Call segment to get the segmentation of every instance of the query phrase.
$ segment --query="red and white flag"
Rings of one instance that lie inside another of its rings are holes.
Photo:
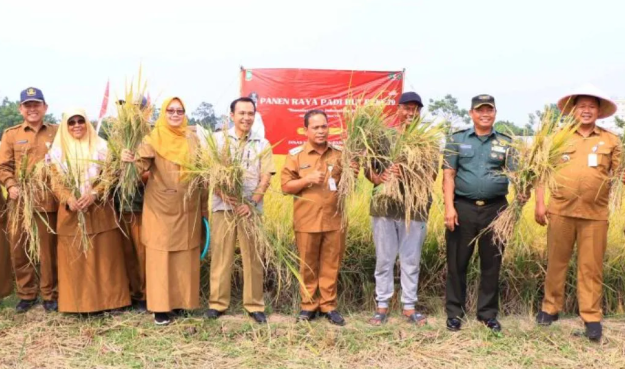
[[[96,128],[96,133],[99,133],[103,119],[106,114],[108,106],[109,98],[110,79],[109,81],[107,81],[107,82],[101,107],[99,117]]]

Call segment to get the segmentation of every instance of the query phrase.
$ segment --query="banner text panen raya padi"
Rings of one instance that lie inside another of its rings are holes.
[[[375,99],[387,105],[387,112],[390,116],[395,113],[398,101],[403,89],[403,71],[367,71],[300,69],[241,69],[241,95],[254,98],[257,105],[256,124],[261,123],[264,127],[265,136],[275,147],[274,154],[287,154],[290,149],[306,142],[303,124],[304,113],[312,109],[320,109],[325,111],[328,116],[330,128],[330,142],[339,143],[343,129],[343,111],[346,106],[354,106]]]

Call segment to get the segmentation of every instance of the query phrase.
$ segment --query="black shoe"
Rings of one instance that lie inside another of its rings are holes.
[[[558,314],[549,314],[543,311],[541,311],[537,314],[536,318],[536,322],[538,325],[545,326],[549,326],[554,322],[558,320],[559,318]]]
[[[498,322],[496,318],[493,318],[485,320],[480,320],[487,328],[496,333],[501,332],[502,328],[500,323]]]
[[[346,323],[344,319],[338,311],[334,310],[323,314],[328,320],[332,324],[340,326],[344,326]]]
[[[462,325],[462,321],[460,319],[456,318],[448,318],[446,322],[446,326],[448,330],[453,331],[458,331],[460,330]]]
[[[30,300],[20,300],[16,307],[16,313],[24,313],[31,309],[37,303],[37,299],[34,299]]]
[[[146,313],[147,311],[147,302],[144,300],[132,300],[132,307],[136,312],[141,313]]]
[[[43,308],[44,308],[46,312],[58,312],[58,304],[56,300],[52,300],[50,301],[44,301],[43,304]]]
[[[248,312],[248,315],[253,318],[253,320],[257,323],[262,324],[267,323],[267,319],[264,313],[265,312]]]
[[[209,309],[204,313],[204,317],[207,319],[217,319],[224,314],[224,312],[213,309]]]
[[[591,341],[595,342],[599,342],[601,340],[602,336],[602,326],[600,322],[588,322],[590,323],[585,323],[586,328],[586,332],[585,334],[587,338]]]
[[[314,320],[317,316],[317,312],[316,311],[312,311],[302,310],[299,314],[297,318],[296,317],[296,322],[306,321],[310,321]]]
[[[170,318],[168,313],[155,313],[154,316],[154,320],[156,325],[160,326],[164,326],[170,324]]]

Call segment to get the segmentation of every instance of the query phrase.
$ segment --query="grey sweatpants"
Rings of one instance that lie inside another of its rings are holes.
[[[426,236],[426,222],[411,221],[407,232],[405,221],[382,217],[372,217],[373,237],[376,249],[376,267],[375,271],[376,287],[376,299],[379,308],[387,308],[394,292],[394,267],[398,254],[401,268],[401,283],[402,293],[401,300],[405,310],[414,309],[417,298],[417,293],[422,246]]]

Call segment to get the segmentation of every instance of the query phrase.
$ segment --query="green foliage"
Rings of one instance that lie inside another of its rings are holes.
[[[533,113],[529,113],[529,122],[527,126],[533,127],[540,122],[545,114],[545,112],[549,111],[553,112],[552,116],[554,120],[555,119],[560,116],[561,116],[561,112],[555,103],[547,105],[541,110],[537,110]]]
[[[446,129],[448,132],[455,127],[466,124],[470,124],[471,120],[467,109],[459,109],[458,104],[458,100],[450,94],[447,94],[443,99],[439,100],[430,99],[428,107],[429,112],[436,116],[444,118]]]
[[[507,121],[497,121],[494,126],[496,130],[505,134],[516,136],[530,136],[534,134],[534,131],[531,126],[527,125],[523,128],[518,126],[512,122],[505,120]]]
[[[215,114],[214,108],[212,104],[207,102],[201,102],[197,109],[192,113],[192,116],[189,121],[189,124],[194,125],[201,125],[212,130],[214,130],[217,125],[218,119]]]

